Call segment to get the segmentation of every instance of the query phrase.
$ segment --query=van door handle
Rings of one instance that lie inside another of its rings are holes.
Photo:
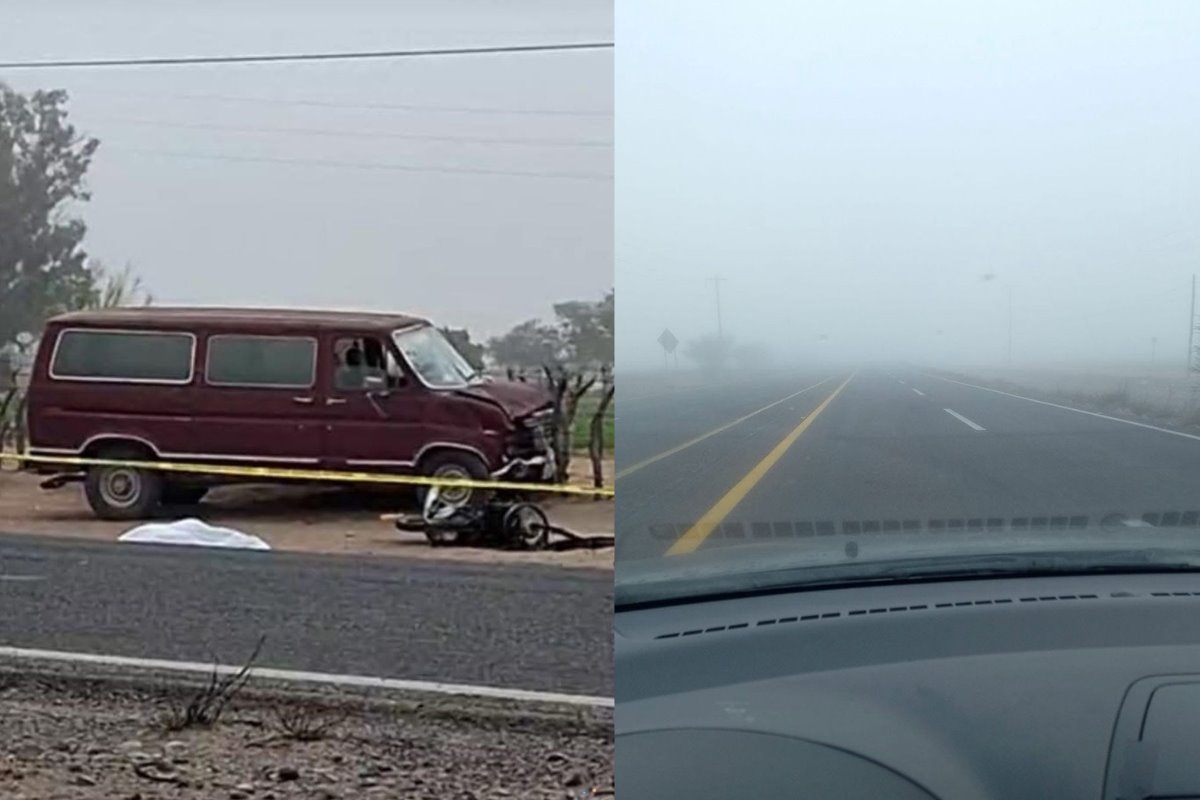
[[[313,397],[308,397],[298,396],[292,398],[292,402],[300,404],[311,404],[315,401]]]
[[[343,398],[327,398],[325,402],[326,406],[339,405],[345,404],[349,401]]]

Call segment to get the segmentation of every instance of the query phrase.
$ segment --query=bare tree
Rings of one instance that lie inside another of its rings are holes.
[[[23,397],[19,389],[15,385],[0,393],[0,455],[9,448],[18,453],[22,452],[23,448],[21,419],[23,415]]]
[[[604,488],[603,461],[605,438],[605,423],[608,411],[614,396],[615,388],[611,366],[606,366],[602,369],[601,376],[602,395],[590,421],[589,454],[592,464],[593,484],[594,488]]]
[[[573,371],[564,366],[551,367],[547,365],[542,368],[554,398],[555,433],[553,445],[556,461],[557,471],[556,480],[560,483],[567,482],[573,443],[573,428],[580,398],[589,391],[596,381],[596,377]]]

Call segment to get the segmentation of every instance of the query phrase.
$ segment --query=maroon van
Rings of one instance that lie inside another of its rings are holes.
[[[141,308],[64,314],[49,320],[39,347],[28,393],[30,455],[352,470],[528,481],[553,480],[552,397],[538,386],[492,380],[479,375],[434,326],[424,319],[394,314],[321,311],[178,308]],[[219,479],[117,466],[92,466],[83,477],[89,503],[99,517],[131,520],[151,515],[159,505],[196,503]],[[79,468],[34,462],[33,468],[44,473],[78,477]],[[471,490],[454,488],[444,495],[449,502],[468,502]]]

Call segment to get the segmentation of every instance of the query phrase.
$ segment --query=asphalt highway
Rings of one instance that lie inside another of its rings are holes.
[[[1200,515],[1200,438],[1140,426],[997,392],[969,380],[911,368],[873,368],[769,374],[736,381],[645,390],[621,397],[617,459],[617,555],[618,563],[786,537],[802,548],[805,537],[850,525],[867,532],[917,524],[923,527],[1062,522],[1092,525],[1114,513],[1166,523],[1195,524]]]
[[[489,566],[268,552],[207,551],[183,547],[97,543],[0,534],[0,646],[199,662],[243,663],[262,634],[267,637],[257,665],[281,669],[453,683],[612,697],[612,573],[542,567]]]

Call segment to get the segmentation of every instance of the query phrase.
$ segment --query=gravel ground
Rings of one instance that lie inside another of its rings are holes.
[[[62,676],[0,669],[0,797],[8,800],[172,800],[187,798],[227,798],[233,800],[372,798],[467,800],[612,797],[613,773],[611,710],[497,708],[465,699],[385,700],[331,694],[299,694],[249,687],[236,697],[215,726],[172,730],[167,721],[196,691],[196,687]],[[305,727],[326,726],[330,729],[315,741],[302,741],[296,734]]]
[[[246,486],[221,487],[197,506],[164,512],[166,519],[190,516],[259,536],[277,550],[356,555],[370,555],[489,564],[539,564],[612,570],[614,549],[527,552],[471,547],[431,547],[423,534],[402,533],[380,518],[383,513],[406,509],[410,500],[402,494],[289,486]],[[97,520],[90,510],[77,483],[50,492],[39,488],[40,478],[31,474],[0,470],[0,532],[112,541],[138,523]],[[572,498],[549,498],[544,504],[552,523],[582,534],[613,534],[613,501]]]

